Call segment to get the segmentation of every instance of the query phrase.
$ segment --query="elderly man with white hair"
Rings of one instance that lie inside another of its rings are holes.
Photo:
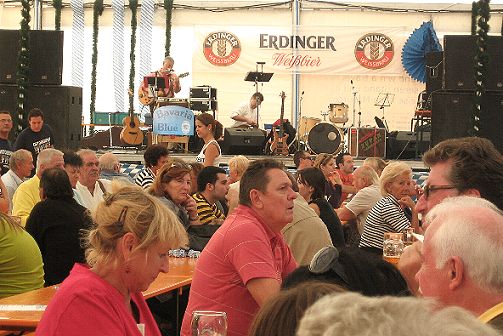
[[[487,200],[479,198],[466,196],[461,196],[446,199],[429,212],[425,220],[430,224],[426,231],[421,251],[422,259],[422,265],[416,276],[419,283],[419,291],[423,296],[436,298],[442,305],[462,307],[503,332],[503,212]]]
[[[36,174],[31,178],[25,182],[21,183],[14,194],[12,202],[13,204],[12,215],[20,217],[22,226],[24,227],[27,219],[36,203],[41,201],[39,188],[40,178],[44,170],[51,168],[59,168],[64,169],[64,162],[63,153],[55,149],[49,148],[41,151],[38,155],[36,165]]]
[[[366,297],[356,293],[338,293],[325,296],[307,309],[299,324],[296,336],[365,336],[369,335],[376,336],[468,336],[495,336],[500,335],[496,330],[482,323],[464,310],[457,307],[440,308],[432,301],[409,297]]]
[[[92,211],[96,208],[99,202],[103,199],[103,195],[111,189],[111,182],[100,178],[100,172],[99,161],[95,152],[88,149],[82,149],[76,153],[82,158],[83,165],[80,169],[79,181],[77,183],[76,187],[82,199],[82,205]]]
[[[28,150],[20,149],[12,153],[11,153],[9,161],[9,169],[1,178],[6,188],[8,196],[9,207],[9,211],[12,212],[12,202],[13,196],[15,192],[21,183],[25,181],[26,178],[30,177],[32,169],[34,168],[32,154]]]

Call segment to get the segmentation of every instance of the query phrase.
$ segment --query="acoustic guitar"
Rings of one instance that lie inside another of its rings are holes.
[[[274,137],[273,141],[271,144],[271,152],[275,155],[285,155],[285,156],[289,154],[289,150],[287,142],[288,135],[284,129],[284,120],[283,122],[284,114],[284,108],[285,94],[283,90],[280,95],[282,100],[281,105],[280,122],[279,126],[273,128],[272,132]]]
[[[138,98],[139,100],[142,105],[152,105],[152,104],[156,103],[156,97],[149,97],[149,95],[148,91],[144,91],[141,85],[138,91]],[[160,97],[164,97],[166,94],[164,90],[165,89],[159,89],[157,92],[157,96]],[[179,75],[178,78],[183,78],[189,75],[189,72],[186,72]]]
[[[126,144],[135,146],[139,145],[143,143],[143,133],[139,127],[140,123],[138,117],[134,114],[134,110],[130,108],[128,116],[124,118],[123,123],[124,126],[120,134],[120,141]],[[132,96],[131,90],[129,90],[129,95]]]

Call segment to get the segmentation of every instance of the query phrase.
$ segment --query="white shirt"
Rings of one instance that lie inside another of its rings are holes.
[[[249,101],[241,103],[241,104],[238,108],[232,111],[230,117],[232,118],[239,115],[240,116],[244,116],[251,119],[255,121],[257,121],[257,108],[251,109],[250,106],[250,101]],[[235,121],[233,125],[230,127],[239,127],[244,125],[248,125],[248,123],[240,121]]]
[[[359,233],[362,234],[367,217],[370,211],[373,207],[382,197],[380,192],[379,185],[375,184],[374,185],[368,186],[362,189],[356,193],[349,203],[346,204],[346,208],[353,213],[356,217],[357,221],[357,225]]]
[[[23,181],[22,179],[15,174],[12,170],[9,170],[1,177],[2,181],[6,187],[8,193],[9,205],[9,213],[13,212],[12,211],[12,202],[13,196],[18,187]]]
[[[211,141],[204,145],[196,158],[196,162],[205,164],[204,163],[205,159],[205,152],[208,146],[213,143],[217,146],[219,153],[219,155],[214,159],[213,166],[218,167],[219,167],[219,165],[221,157],[221,150],[219,145],[217,141],[215,140],[211,140]]]
[[[80,196],[82,201],[82,205],[91,211],[94,211],[99,203],[99,202],[103,200],[103,195],[104,193],[100,186],[98,181],[95,183],[94,194],[92,194],[87,187],[83,185],[79,182],[77,182],[76,188]],[[109,192],[111,188],[111,182],[107,180],[100,179],[104,187],[106,192]]]

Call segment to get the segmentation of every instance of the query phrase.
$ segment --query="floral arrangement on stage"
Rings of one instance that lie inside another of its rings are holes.
[[[171,23],[173,7],[173,0],[164,0],[164,7],[166,11],[166,30],[165,51],[165,56],[171,55],[170,54],[171,34],[171,28],[172,24]]]
[[[103,13],[104,9],[103,0],[95,0],[93,8],[93,44],[92,61],[91,84],[91,91],[90,116],[90,123],[93,124],[94,122],[94,118],[96,94],[96,78],[98,55],[98,42],[99,22],[99,18]],[[89,128],[92,135],[94,129],[93,125]]]
[[[30,5],[30,0],[21,0],[22,9],[21,10],[22,19],[20,23],[21,27],[20,34],[20,50],[18,55],[17,70],[17,76],[16,80],[17,84],[17,119],[14,121],[17,126],[17,132],[20,132],[25,126],[25,118],[24,107],[26,88],[29,83],[30,64],[29,63],[30,47],[29,34],[30,28],[29,24],[31,20],[30,11],[31,3]]]
[[[131,36],[130,59],[130,63],[129,86],[129,112],[134,111],[134,90],[135,68],[135,52],[136,40],[137,22],[137,18],[138,0],[129,0],[129,7],[131,11]]]
[[[62,4],[62,0],[53,0],[53,6],[55,10],[55,30],[59,31],[60,29],[61,31],[61,16]]]

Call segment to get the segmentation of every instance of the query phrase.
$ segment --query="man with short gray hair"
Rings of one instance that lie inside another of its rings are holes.
[[[120,168],[121,166],[119,158],[113,153],[109,152],[102,155],[99,158],[100,178],[111,181],[115,179],[118,179],[122,181],[126,181],[132,183],[134,183],[133,179],[125,175],[120,172]]]
[[[9,206],[9,211],[12,211],[12,202],[14,193],[22,182],[31,175],[31,172],[34,168],[32,155],[30,151],[23,149],[21,149],[14,152],[10,155],[9,164],[9,169],[1,178],[6,188],[8,196]]]
[[[40,178],[44,170],[51,168],[59,168],[64,169],[64,164],[63,153],[55,149],[49,148],[47,149],[43,149],[38,155],[36,166],[36,174],[30,179],[22,183],[19,186],[13,196],[12,205],[13,203],[12,214],[21,218],[21,224],[24,228],[27,219],[36,203],[41,201],[39,190]]]
[[[443,306],[458,306],[467,310],[484,322],[489,323],[503,333],[503,212],[490,202],[481,198],[466,196],[460,196],[446,199],[428,213],[425,221],[429,223],[421,250],[422,265],[416,276],[419,283],[419,291],[423,296],[436,298]]]
[[[79,180],[77,183],[76,187],[82,200],[84,206],[90,210],[93,211],[101,200],[103,199],[103,195],[109,191],[110,187],[110,181],[101,179],[99,179],[100,175],[99,161],[95,152],[88,149],[82,149],[76,153],[81,157],[83,164],[80,170]]]

